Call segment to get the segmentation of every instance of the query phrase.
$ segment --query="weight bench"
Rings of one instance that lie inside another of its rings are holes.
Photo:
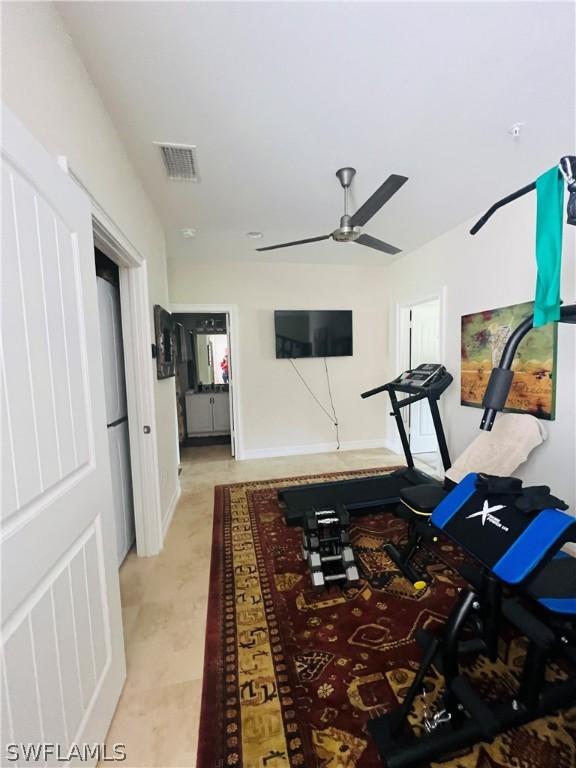
[[[576,702],[576,559],[561,551],[563,544],[576,541],[576,518],[558,509],[544,509],[530,515],[519,509],[509,497],[488,495],[477,489],[478,474],[470,473],[440,503],[432,514],[432,524],[476,560],[481,568],[484,584],[503,586],[509,596],[503,598],[497,589],[491,596],[492,605],[482,605],[491,594],[474,586],[462,592],[439,637],[420,632],[417,638],[423,647],[422,662],[403,703],[390,713],[369,721],[368,729],[375,741],[384,765],[388,768],[407,768],[437,760],[482,741],[490,741],[500,733],[570,706]],[[495,630],[501,615],[528,638],[528,648],[517,689],[507,700],[485,702],[460,665],[462,646],[471,651],[470,636],[463,631],[472,621],[477,631],[475,650],[496,656]],[[407,722],[415,698],[422,689],[427,670],[433,665],[443,674],[446,692],[435,712],[426,718],[422,735],[415,735]],[[574,670],[566,680],[546,682],[546,664],[554,656],[561,656]],[[493,623],[489,633],[482,620],[485,608]]]
[[[428,582],[428,574],[417,571],[412,562],[415,554],[424,543],[437,540],[437,532],[429,526],[430,518],[434,510],[465,476],[471,472],[490,474],[511,475],[528,457],[533,449],[546,439],[545,429],[541,421],[528,414],[505,414],[500,416],[492,432],[481,432],[463,452],[446,473],[443,484],[420,484],[400,489],[399,502],[394,514],[408,523],[408,537],[402,548],[388,543],[386,550],[401,572],[420,590]]]

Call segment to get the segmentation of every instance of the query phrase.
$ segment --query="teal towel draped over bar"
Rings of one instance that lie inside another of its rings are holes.
[[[536,182],[537,200],[536,245],[537,278],[534,311],[534,327],[538,327],[560,318],[560,292],[562,247],[564,183],[556,165],[539,177]]]

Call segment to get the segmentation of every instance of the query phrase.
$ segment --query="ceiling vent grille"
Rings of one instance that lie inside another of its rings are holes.
[[[166,171],[169,178],[175,180],[196,182],[200,181],[195,145],[187,145],[156,142],[161,152]]]

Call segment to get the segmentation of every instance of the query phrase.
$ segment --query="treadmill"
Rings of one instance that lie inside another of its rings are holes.
[[[334,509],[340,504],[344,505],[350,514],[362,514],[377,508],[383,508],[398,505],[401,489],[411,485],[430,484],[443,485],[441,481],[416,468],[402,416],[402,409],[426,399],[430,409],[444,470],[448,470],[451,464],[442,423],[438,407],[438,400],[454,379],[442,364],[424,363],[414,369],[406,371],[390,382],[361,394],[363,400],[387,391],[403,448],[407,466],[389,473],[348,480],[332,481],[287,487],[279,490],[278,497],[285,508],[285,519],[288,526],[301,526],[303,513],[312,510]],[[399,399],[399,394],[408,396]]]

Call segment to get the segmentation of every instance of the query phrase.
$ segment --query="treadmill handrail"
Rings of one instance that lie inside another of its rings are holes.
[[[405,397],[398,401],[398,406],[401,408],[415,403],[420,401],[424,399],[433,399],[433,394],[429,392],[426,392],[411,394],[407,397]],[[404,395],[405,391],[401,389],[395,388],[393,391],[403,393]]]
[[[451,461],[437,401],[453,380],[453,376],[444,368],[441,368],[441,375],[437,375],[426,385],[419,386],[402,382],[401,375],[392,381],[368,391],[361,393],[361,397],[365,399],[384,392],[388,392],[392,409],[391,415],[395,418],[396,424],[407,466],[410,468],[414,468],[414,460],[401,411],[401,409],[427,399],[432,419],[444,470],[447,471],[451,465]],[[397,398],[398,393],[409,395],[401,399]]]
[[[411,395],[398,401],[398,407],[401,408],[432,396],[430,390],[421,389],[422,391]],[[397,387],[392,388],[389,384],[387,384],[372,390],[361,394],[361,397],[365,399],[374,395],[378,394],[383,391],[395,391],[402,392],[406,391]]]
[[[388,388],[388,384],[385,384],[370,390],[361,393],[361,398],[364,399],[368,398],[387,390]]]

